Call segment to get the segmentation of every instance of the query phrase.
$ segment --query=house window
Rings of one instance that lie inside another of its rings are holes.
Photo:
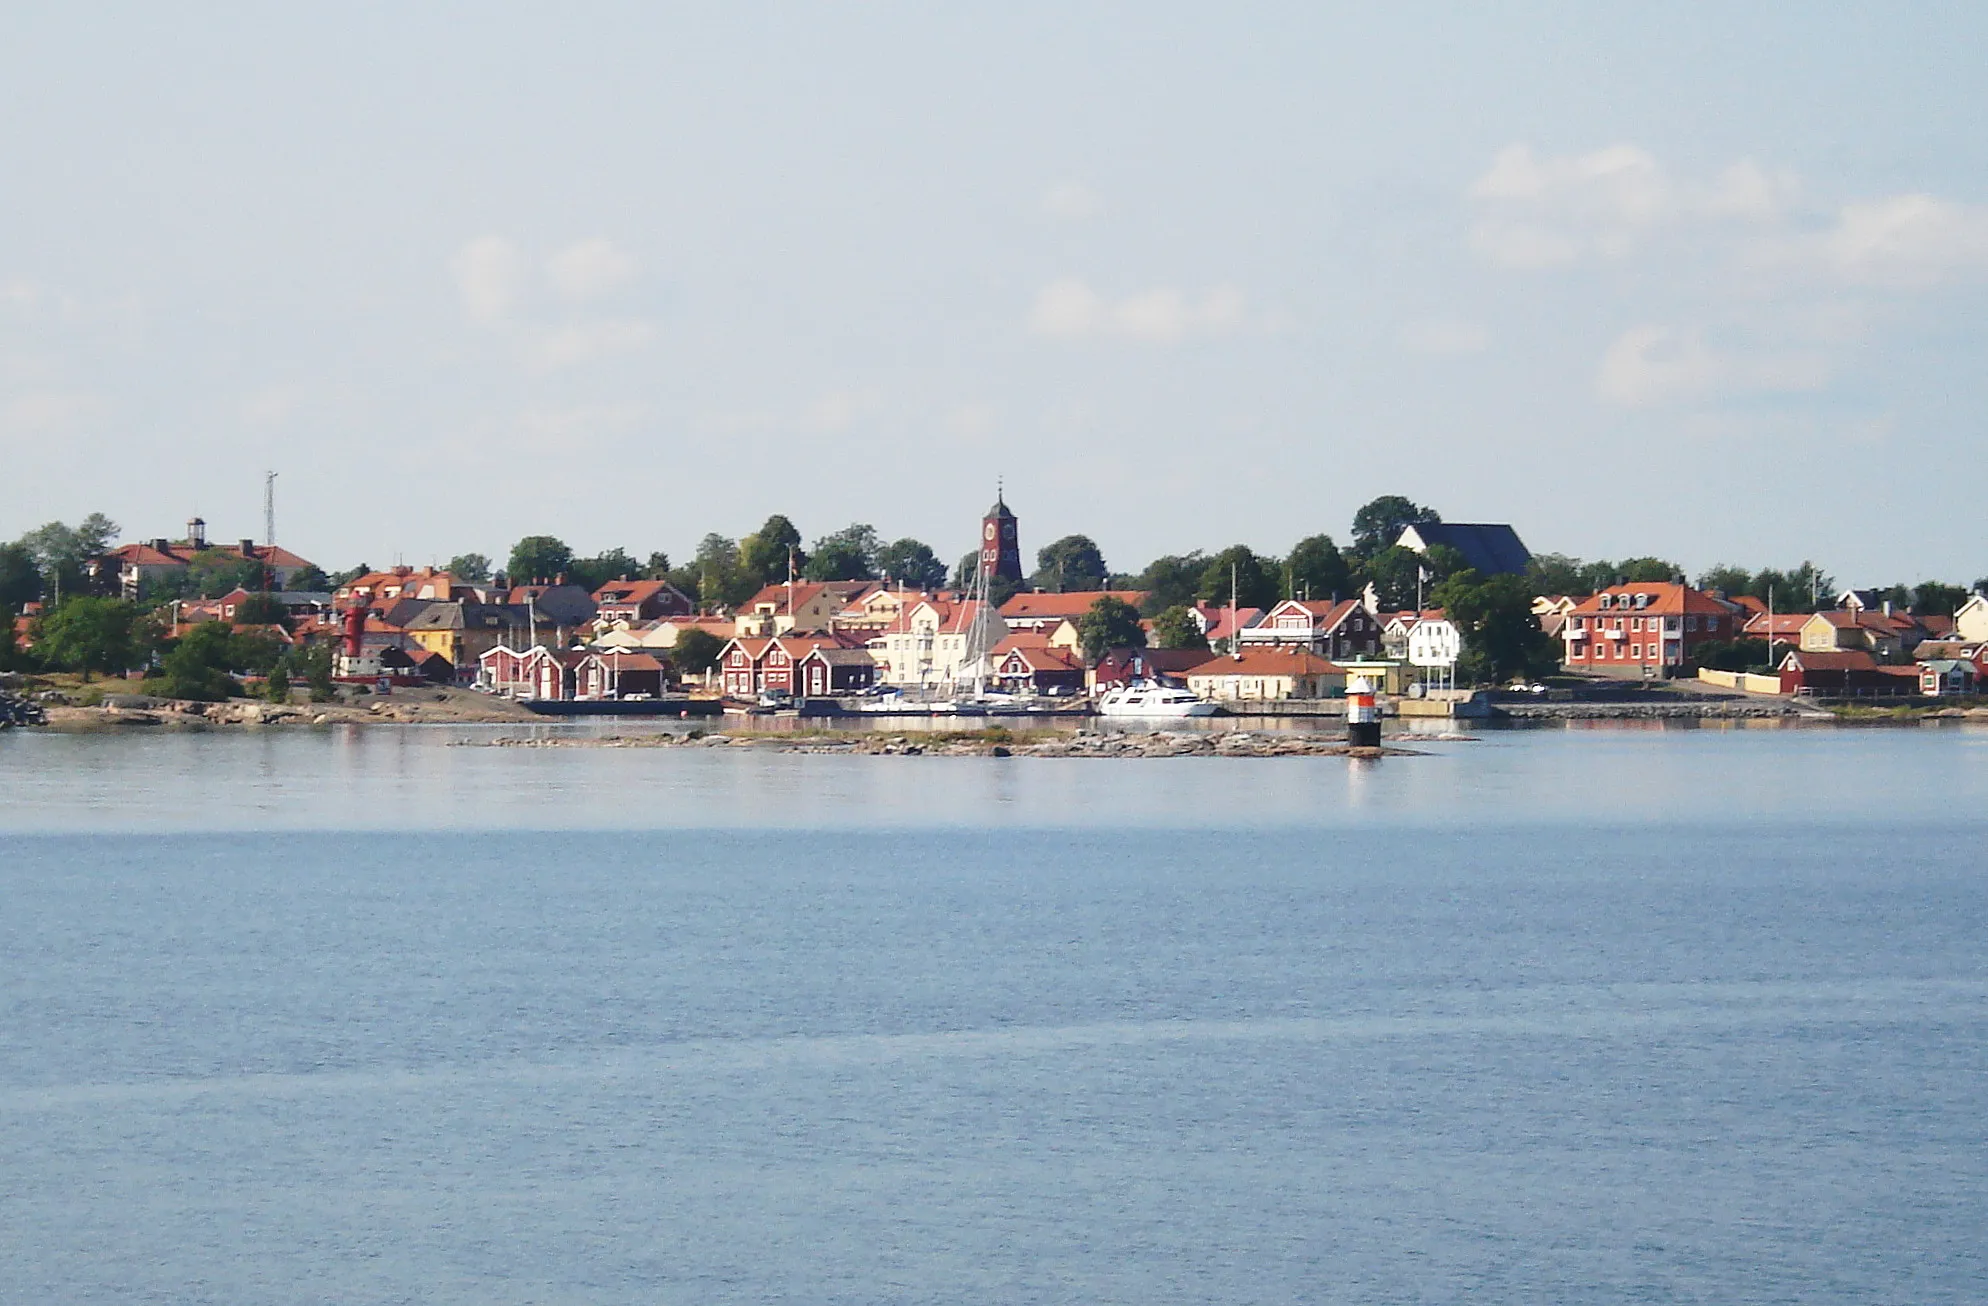
[[[1698,618],[1695,616],[1687,616],[1685,619],[1685,630],[1696,632],[1698,626]]]
[[[1633,643],[1630,647],[1630,659],[1639,661],[1642,657],[1642,645]]]

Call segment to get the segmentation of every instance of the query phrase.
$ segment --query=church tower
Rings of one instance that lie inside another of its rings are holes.
[[[980,559],[981,568],[991,581],[1003,579],[1020,585],[1023,576],[1017,529],[1017,519],[1005,503],[1001,490],[997,486],[997,499],[983,519]]]

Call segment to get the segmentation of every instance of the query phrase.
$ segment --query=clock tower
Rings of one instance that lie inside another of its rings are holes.
[[[980,568],[990,581],[1005,580],[1020,585],[1023,576],[1017,530],[1017,519],[1005,503],[1001,492],[997,487],[997,499],[983,519],[980,547]]]

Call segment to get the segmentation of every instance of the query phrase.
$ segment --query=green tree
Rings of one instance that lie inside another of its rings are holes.
[[[1383,495],[1372,500],[1357,511],[1352,521],[1350,551],[1362,558],[1371,559],[1387,548],[1395,546],[1403,530],[1410,525],[1436,524],[1441,521],[1440,514],[1432,508],[1421,506],[1400,495]]]
[[[1729,597],[1753,594],[1753,576],[1747,569],[1722,563],[1714,566],[1699,575],[1695,582],[1697,588],[1709,591],[1717,591]]]
[[[1360,574],[1361,584],[1373,586],[1376,604],[1384,611],[1397,611],[1415,606],[1419,582],[1426,596],[1429,586],[1420,579],[1428,569],[1425,558],[1411,550],[1398,546],[1391,546],[1383,549],[1367,561]]]
[[[118,525],[100,513],[92,513],[74,528],[55,520],[23,535],[19,542],[33,557],[49,595],[79,595],[86,592],[90,584],[85,568],[87,562],[104,554],[120,530]]]
[[[460,580],[472,586],[490,582],[492,562],[486,555],[471,552],[453,557],[446,565],[446,570]]]
[[[668,580],[672,573],[671,561],[666,553],[661,551],[651,551],[641,573],[644,579],[653,580]]]
[[[39,599],[42,591],[42,578],[39,566],[32,551],[21,543],[0,544],[0,618],[17,612],[27,603]]]
[[[29,658],[19,646],[16,634],[15,618],[0,608],[0,671],[14,671],[27,669]]]
[[[364,561],[355,566],[334,574],[331,579],[333,589],[347,585],[372,572],[370,565]]]
[[[239,625],[277,625],[287,630],[290,626],[288,611],[281,602],[269,593],[253,593],[236,605],[234,620]]]
[[[760,585],[784,581],[788,577],[790,561],[796,575],[804,574],[809,557],[801,548],[802,536],[788,517],[777,513],[772,515],[754,532],[739,542],[740,568]]]
[[[930,546],[911,538],[902,538],[883,547],[875,560],[880,575],[919,590],[935,589],[944,584],[947,572]]]
[[[1142,612],[1150,616],[1175,606],[1190,606],[1196,603],[1202,576],[1210,562],[1199,550],[1183,555],[1167,555],[1153,560],[1136,579],[1132,587],[1145,591],[1147,596],[1141,603]]]
[[[1485,577],[1466,567],[1439,584],[1431,597],[1463,636],[1464,652],[1458,668],[1460,678],[1478,683],[1499,683],[1512,676],[1544,675],[1557,667],[1557,643],[1543,634],[1531,613],[1532,594],[1523,577],[1512,575]]]
[[[950,584],[953,590],[966,591],[973,587],[980,562],[980,555],[977,550],[969,552],[961,557],[953,571]]]
[[[710,532],[700,542],[692,561],[685,570],[692,586],[685,593],[694,593],[702,604],[734,607],[749,598],[761,587],[762,581],[741,569],[739,547],[735,540]]]
[[[1054,541],[1038,551],[1038,567],[1031,581],[1035,588],[1051,592],[1090,592],[1104,589],[1109,570],[1097,544],[1087,535],[1071,534]]]
[[[710,632],[696,628],[680,630],[668,657],[680,676],[691,674],[704,674],[717,664],[726,642]]]
[[[265,574],[262,562],[224,549],[210,548],[194,555],[186,568],[184,591],[189,596],[213,598],[228,594],[237,589],[259,591],[264,587]]]
[[[627,577],[633,578],[640,573],[640,563],[624,549],[617,547],[587,558],[573,558],[567,573],[569,581],[591,592],[611,581]]]
[[[1095,663],[1108,649],[1129,647],[1137,648],[1146,646],[1146,637],[1137,608],[1109,594],[1100,596],[1078,619],[1076,625],[1080,643],[1087,660]]]
[[[327,643],[293,648],[286,657],[292,675],[303,679],[310,693],[311,700],[318,703],[329,702],[335,698],[335,683],[333,679],[333,650]]]
[[[200,624],[170,645],[162,656],[160,675],[146,681],[146,690],[164,697],[197,701],[223,701],[238,694],[240,687],[228,673],[229,664],[233,660],[235,635],[227,624],[219,621]]]
[[[286,665],[280,662],[269,671],[265,687],[265,695],[272,703],[286,704],[290,701],[291,683]]]
[[[1208,649],[1208,643],[1190,608],[1186,606],[1175,606],[1162,611],[1152,619],[1152,643],[1155,647],[1170,649]]]
[[[509,556],[507,572],[512,585],[520,585],[549,582],[570,571],[573,560],[572,550],[562,541],[549,535],[526,536],[514,546]]]
[[[1693,666],[1737,672],[1766,672],[1769,668],[1768,641],[1757,639],[1737,639],[1729,641],[1705,641],[1693,648],[1691,659]]]
[[[1281,600],[1282,568],[1276,561],[1259,556],[1246,546],[1238,544],[1220,552],[1204,564],[1196,589],[1196,598],[1204,602],[1227,604],[1233,598],[1242,607],[1269,608]]]
[[[42,662],[56,669],[81,673],[86,683],[93,674],[121,673],[143,661],[146,643],[137,606],[120,599],[82,596],[68,599],[36,620],[33,629],[34,652]]]
[[[1917,615],[1944,615],[1951,616],[1968,597],[1968,591],[1961,587],[1934,581],[1926,581],[1913,589],[1911,609]]]
[[[1292,596],[1321,600],[1352,593],[1351,569],[1329,535],[1318,534],[1299,541],[1285,561],[1286,592]]]
[[[816,541],[803,573],[811,581],[867,580],[875,578],[875,560],[883,545],[874,527],[863,523],[853,523],[841,530],[825,536]]]
[[[1526,576],[1528,586],[1535,596],[1585,596],[1603,587],[1596,585],[1592,565],[1576,557],[1557,553],[1535,554],[1529,563]],[[1601,564],[1606,569],[1610,564]]]
[[[330,576],[314,565],[308,565],[293,573],[284,586],[287,591],[298,592],[324,593],[329,592],[334,588]]]
[[[1683,575],[1683,569],[1673,562],[1655,557],[1638,557],[1623,560],[1616,568],[1622,583],[1653,583],[1674,582]]]

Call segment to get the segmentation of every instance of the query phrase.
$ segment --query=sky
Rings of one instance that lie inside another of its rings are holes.
[[[1400,492],[1456,521],[1510,521],[1535,551],[1764,567],[1814,558],[1847,585],[1988,575],[1978,535],[1988,402],[1988,7],[1959,3],[1674,5],[1570,4],[449,5],[12,5],[0,12],[0,537],[102,510],[135,538],[178,534],[199,513],[215,538],[261,537],[263,471],[277,471],[278,541],[331,569],[504,553],[526,533],[685,559],[708,530],[736,537],[782,511],[811,539],[857,520],[962,555],[1001,478],[1028,551],[1071,531],[1092,535],[1114,568],[1238,542],[1276,553],[1321,530],[1343,543],[1360,503]]]

